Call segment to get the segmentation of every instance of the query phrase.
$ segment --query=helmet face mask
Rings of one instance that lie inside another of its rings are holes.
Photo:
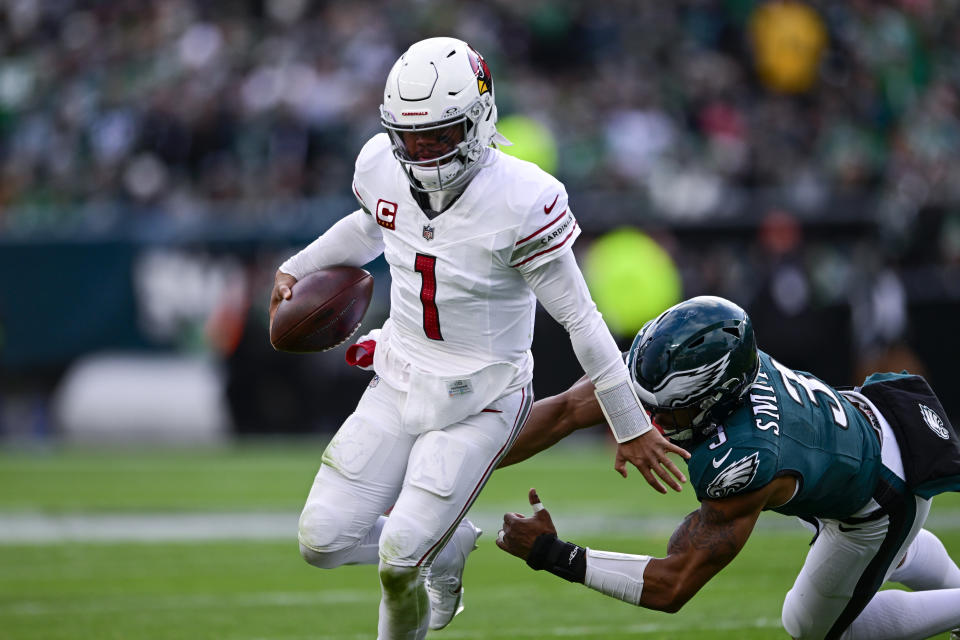
[[[465,184],[473,177],[496,134],[495,124],[497,118],[491,74],[483,58],[465,42],[452,38],[431,38],[414,44],[399,59],[388,76],[380,111],[382,124],[390,136],[395,157],[401,164],[413,188],[424,193],[456,188]],[[448,139],[441,140],[445,133]]]
[[[460,118],[451,122],[440,122],[430,128],[408,129],[389,129],[388,131],[395,146],[396,153],[406,161],[412,163],[416,163],[421,166],[441,166],[445,164],[460,152],[460,145],[466,138],[467,128],[464,119]]]
[[[462,117],[451,121],[444,121],[428,127],[406,128],[386,127],[391,139],[395,157],[404,165],[408,179],[412,177],[411,184],[420,191],[435,191],[450,187],[464,171],[464,164],[460,157],[464,152],[468,124],[466,119]]]
[[[722,298],[702,296],[678,304],[647,324],[638,334],[630,350],[628,365],[638,396],[651,411],[654,421],[671,440],[686,442],[711,436],[717,425],[739,406],[743,397],[755,380],[759,369],[759,357],[750,319],[741,308]]]
[[[652,416],[652,420],[664,433],[671,434],[681,434],[686,431],[691,430],[698,417],[702,412],[699,407],[686,407],[674,408],[650,407]]]

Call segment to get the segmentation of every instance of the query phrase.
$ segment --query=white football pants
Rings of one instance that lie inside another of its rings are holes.
[[[864,637],[856,628],[874,616],[872,602],[878,599],[876,588],[893,573],[920,531],[930,511],[931,501],[912,496],[916,510],[907,509],[907,517],[893,526],[902,534],[897,536],[888,535],[891,529],[890,517],[886,516],[860,523],[823,519],[819,521],[818,534],[808,553],[806,560],[792,588],[786,595],[782,615],[783,628],[794,638],[809,639]],[[902,480],[905,476],[899,448],[889,423],[876,411],[883,434],[881,455],[883,464]],[[902,640],[911,630],[920,633],[917,637],[925,638],[931,635],[922,630],[931,620],[917,620],[911,629],[894,636]],[[910,596],[927,597],[917,593],[902,593],[907,596],[903,618],[908,618]],[[858,515],[864,515],[879,506],[872,499]],[[943,600],[956,600],[958,592],[942,591]],[[945,617],[942,630],[951,628]],[[846,633],[840,633],[844,620],[847,624]],[[877,633],[873,632],[865,637],[877,638]],[[960,612],[954,615],[960,621]]]
[[[429,565],[456,529],[502,457],[506,454],[526,420],[533,402],[531,385],[501,397],[481,412],[443,429],[416,434],[407,433],[398,426],[407,395],[375,377],[352,413],[328,445],[300,518],[298,537],[305,560],[318,567],[331,568],[345,564],[377,563],[378,559],[371,551],[378,550],[383,583],[383,566],[420,569]],[[389,516],[374,530],[379,518],[390,509]],[[377,529],[381,529],[377,540],[372,539]]]

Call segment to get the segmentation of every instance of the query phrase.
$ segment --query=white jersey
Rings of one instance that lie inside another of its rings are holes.
[[[652,428],[631,386],[628,373],[616,343],[591,298],[571,250],[580,231],[568,205],[564,185],[534,165],[490,149],[464,191],[443,213],[430,219],[419,206],[385,133],[373,137],[358,155],[353,189],[363,208],[345,217],[282,265],[280,270],[297,278],[335,264],[363,265],[383,253],[392,275],[390,316],[379,335],[373,365],[379,377],[406,396],[401,426],[410,433],[442,428],[488,408],[495,400],[525,387],[532,380],[533,364],[531,352],[537,295],[547,311],[568,331],[575,354],[597,390],[599,400],[619,442],[628,440]]]
[[[378,353],[382,346],[396,351],[399,357],[421,371],[441,376],[467,375],[499,362],[528,370],[537,299],[521,275],[569,251],[580,230],[568,206],[567,194],[562,183],[532,164],[491,149],[487,161],[460,196],[446,211],[430,220],[411,194],[410,185],[394,156],[386,133],[374,136],[358,154],[353,189],[363,207],[376,221],[383,236],[384,252],[392,278],[390,319],[381,337]]]

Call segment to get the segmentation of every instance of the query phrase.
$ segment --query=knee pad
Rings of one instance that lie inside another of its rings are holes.
[[[781,621],[785,631],[796,640],[815,637],[818,632],[822,636],[826,629],[819,629],[816,622],[802,601],[802,597],[792,589],[786,595],[782,610]]]
[[[781,618],[781,624],[790,637],[795,639],[800,637],[800,633],[801,625],[792,606],[792,591],[787,593],[782,609]]]
[[[349,496],[344,495],[339,500],[333,495],[321,495],[319,499],[307,502],[300,516],[298,530],[298,538],[301,545],[314,552],[321,553],[337,551],[357,543],[360,538],[360,532],[350,532],[350,526],[354,520],[355,505]]]
[[[419,561],[422,554],[422,549],[430,545],[430,536],[419,518],[411,517],[404,513],[398,513],[395,509],[388,518],[380,537],[379,544],[379,553],[382,565],[394,566],[398,567],[416,565]]]

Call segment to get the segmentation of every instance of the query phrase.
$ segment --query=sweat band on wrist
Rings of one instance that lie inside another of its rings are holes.
[[[638,398],[631,382],[628,379],[621,383],[604,390],[596,389],[595,394],[605,417],[617,442],[621,443],[636,438],[652,429],[652,425]]]
[[[535,570],[545,570],[571,582],[584,583],[586,568],[586,549],[575,544],[558,539],[556,534],[540,534],[535,541],[526,560],[527,564]]]

